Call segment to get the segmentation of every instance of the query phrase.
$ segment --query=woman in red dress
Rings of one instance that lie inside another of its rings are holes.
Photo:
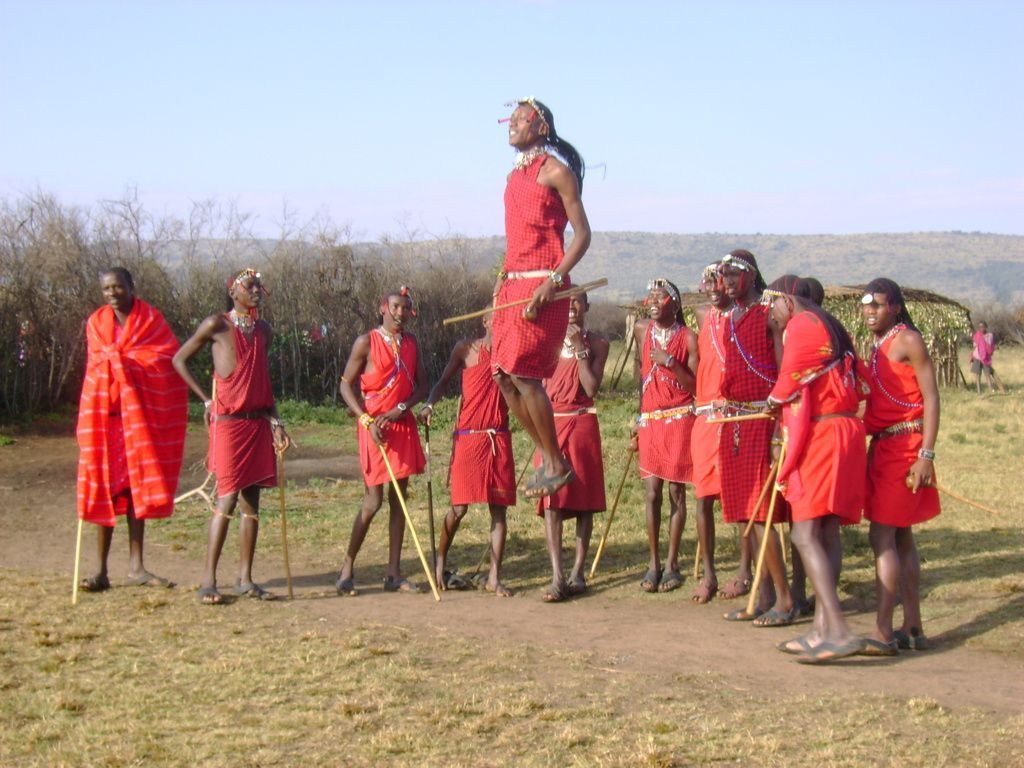
[[[553,494],[573,478],[573,469],[559,451],[552,407],[541,381],[553,375],[568,322],[568,300],[552,301],[556,291],[569,286],[569,271],[580,261],[590,243],[591,230],[580,198],[584,171],[582,159],[574,147],[556,134],[552,112],[542,103],[530,97],[518,101],[509,122],[509,144],[519,150],[515,166],[509,175],[505,192],[506,258],[494,290],[495,306],[524,298],[531,299],[521,312],[517,308],[494,313],[492,361],[495,378],[511,410],[532,438],[541,455],[542,464],[523,492],[532,499]],[[575,235],[567,251],[563,247],[566,223],[571,224]],[[565,162],[550,154],[553,149]]]

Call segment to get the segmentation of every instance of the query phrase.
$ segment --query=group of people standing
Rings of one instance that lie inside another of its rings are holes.
[[[747,594],[752,586],[754,551],[762,551],[765,578],[754,611],[730,611],[726,619],[783,627],[810,610],[804,584],[809,577],[816,597],[810,632],[778,647],[803,662],[818,663],[857,653],[892,655],[900,648],[925,648],[918,598],[919,564],[911,526],[939,514],[932,464],[940,411],[934,371],[896,283],[874,279],[862,299],[864,320],[876,338],[870,360],[858,361],[848,333],[821,305],[820,283],[787,275],[767,287],[752,253],[737,249],[704,269],[702,284],[708,303],[697,309],[697,329],[686,327],[680,290],[664,277],[652,281],[634,332],[639,352],[639,412],[631,438],[643,482],[650,560],[640,588],[665,593],[683,585],[678,553],[686,517],[685,484],[695,485],[698,538],[704,574],[691,597],[697,603]],[[338,388],[356,422],[365,492],[335,586],[339,595],[356,595],[355,562],[373,518],[389,497],[389,555],[383,589],[396,592],[420,591],[399,572],[405,521],[400,505],[409,479],[426,467],[417,422],[429,429],[434,405],[460,372],[462,399],[452,436],[451,507],[442,524],[434,575],[444,590],[468,585],[446,562],[459,525],[472,504],[488,504],[491,519],[490,568],[483,585],[500,598],[513,594],[500,578],[509,507],[521,492],[543,518],[553,578],[542,599],[555,604],[586,591],[585,565],[596,513],[606,509],[604,469],[595,401],[610,350],[608,340],[587,327],[588,296],[571,288],[570,272],[590,245],[590,228],[581,198],[585,164],[576,149],[557,134],[550,109],[532,97],[516,101],[509,123],[509,143],[519,151],[505,191],[507,251],[481,335],[457,343],[439,379],[430,390],[415,337],[406,329],[416,310],[406,286],[380,297],[380,325],[355,340]],[[222,602],[215,572],[231,518],[239,511],[241,540],[237,595],[273,599],[252,577],[261,488],[276,485],[275,459],[291,442],[274,404],[266,358],[272,330],[257,312],[265,293],[259,273],[250,268],[228,278],[226,311],[208,317],[180,348],[159,312],[135,297],[131,276],[118,267],[100,277],[107,304],[89,318],[88,369],[80,414],[79,517],[99,524],[99,572],[80,583],[92,592],[109,588],[106,567],[115,512],[129,519],[132,584],[169,584],[145,570],[141,556],[144,520],[170,514],[181,461],[188,387],[203,400],[210,429],[209,467],[217,476],[217,497],[199,599],[207,604]],[[852,634],[843,617],[836,589],[841,563],[840,526],[858,523],[863,512],[869,517],[877,567],[878,611],[875,632],[865,639]],[[724,521],[746,529],[738,575],[720,588],[716,574],[714,505],[719,500]],[[535,445],[534,473],[517,489],[509,421],[511,413]],[[214,389],[208,394],[188,369],[188,360],[208,343],[213,353]],[[788,580],[777,522],[792,522],[793,580]],[[575,553],[567,576],[562,559],[563,521],[575,518]],[[668,551],[661,560],[660,535],[666,482],[668,489]],[[902,599],[903,624],[892,625],[897,598]],[[575,233],[567,249],[563,245],[566,225]]]

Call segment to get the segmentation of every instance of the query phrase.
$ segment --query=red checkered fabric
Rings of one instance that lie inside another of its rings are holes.
[[[542,155],[526,168],[511,171],[505,191],[506,253],[504,268],[505,272],[521,272],[537,270],[554,270],[564,257],[564,234],[568,219],[560,196],[555,189],[537,184],[537,177],[547,157]],[[492,332],[493,343],[492,364],[496,369],[525,378],[545,379],[553,374],[568,322],[569,301],[565,299],[545,306],[532,321],[523,318],[521,306],[494,313]],[[505,280],[496,299],[498,305],[530,297],[545,277]],[[570,284],[567,277],[564,288]]]
[[[638,435],[640,477],[657,477],[672,482],[691,482],[693,469],[690,444],[694,418],[689,414],[671,418],[642,420]],[[678,381],[673,373],[666,367],[654,364],[651,354],[655,344],[653,337],[655,324],[652,320],[645,333],[641,353],[641,414],[692,405],[693,397]],[[684,365],[688,358],[688,347],[691,331],[683,325],[664,348]]]

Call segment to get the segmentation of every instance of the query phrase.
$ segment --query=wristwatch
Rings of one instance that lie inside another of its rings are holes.
[[[400,412],[404,413],[407,411],[408,407],[405,402],[400,402],[396,407]]]
[[[563,276],[559,273],[555,271],[551,271],[549,277],[552,282],[556,288],[560,288],[564,285],[564,280]]]

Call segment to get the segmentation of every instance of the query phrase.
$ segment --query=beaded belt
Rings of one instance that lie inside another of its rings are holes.
[[[747,413],[756,413],[765,409],[769,404],[768,400],[750,401],[738,401],[726,400],[721,402],[719,407],[723,412],[728,411],[733,412],[732,415],[739,415]]]
[[[554,412],[554,417],[566,417],[587,414],[592,414],[596,415],[597,411],[596,407],[587,407],[567,412]]]
[[[688,405],[669,409],[640,413],[636,422],[639,427],[643,427],[647,425],[648,421],[668,421],[681,419],[693,415],[693,407]]]
[[[727,406],[727,401],[710,401],[710,402],[692,407],[694,416],[711,416],[723,411]]]
[[[531,270],[527,271],[519,271],[505,272],[502,277],[507,280],[512,279],[524,279],[547,278],[551,276],[551,270]]]
[[[453,431],[453,437],[474,434],[485,434],[488,436],[491,446],[492,455],[496,455],[496,446],[495,435],[509,433],[508,429],[504,427],[480,429],[462,429]]]
[[[917,419],[909,421],[896,423],[878,432],[870,434],[872,438],[882,439],[895,436],[900,434],[904,434],[921,432],[923,427],[923,419]]]

